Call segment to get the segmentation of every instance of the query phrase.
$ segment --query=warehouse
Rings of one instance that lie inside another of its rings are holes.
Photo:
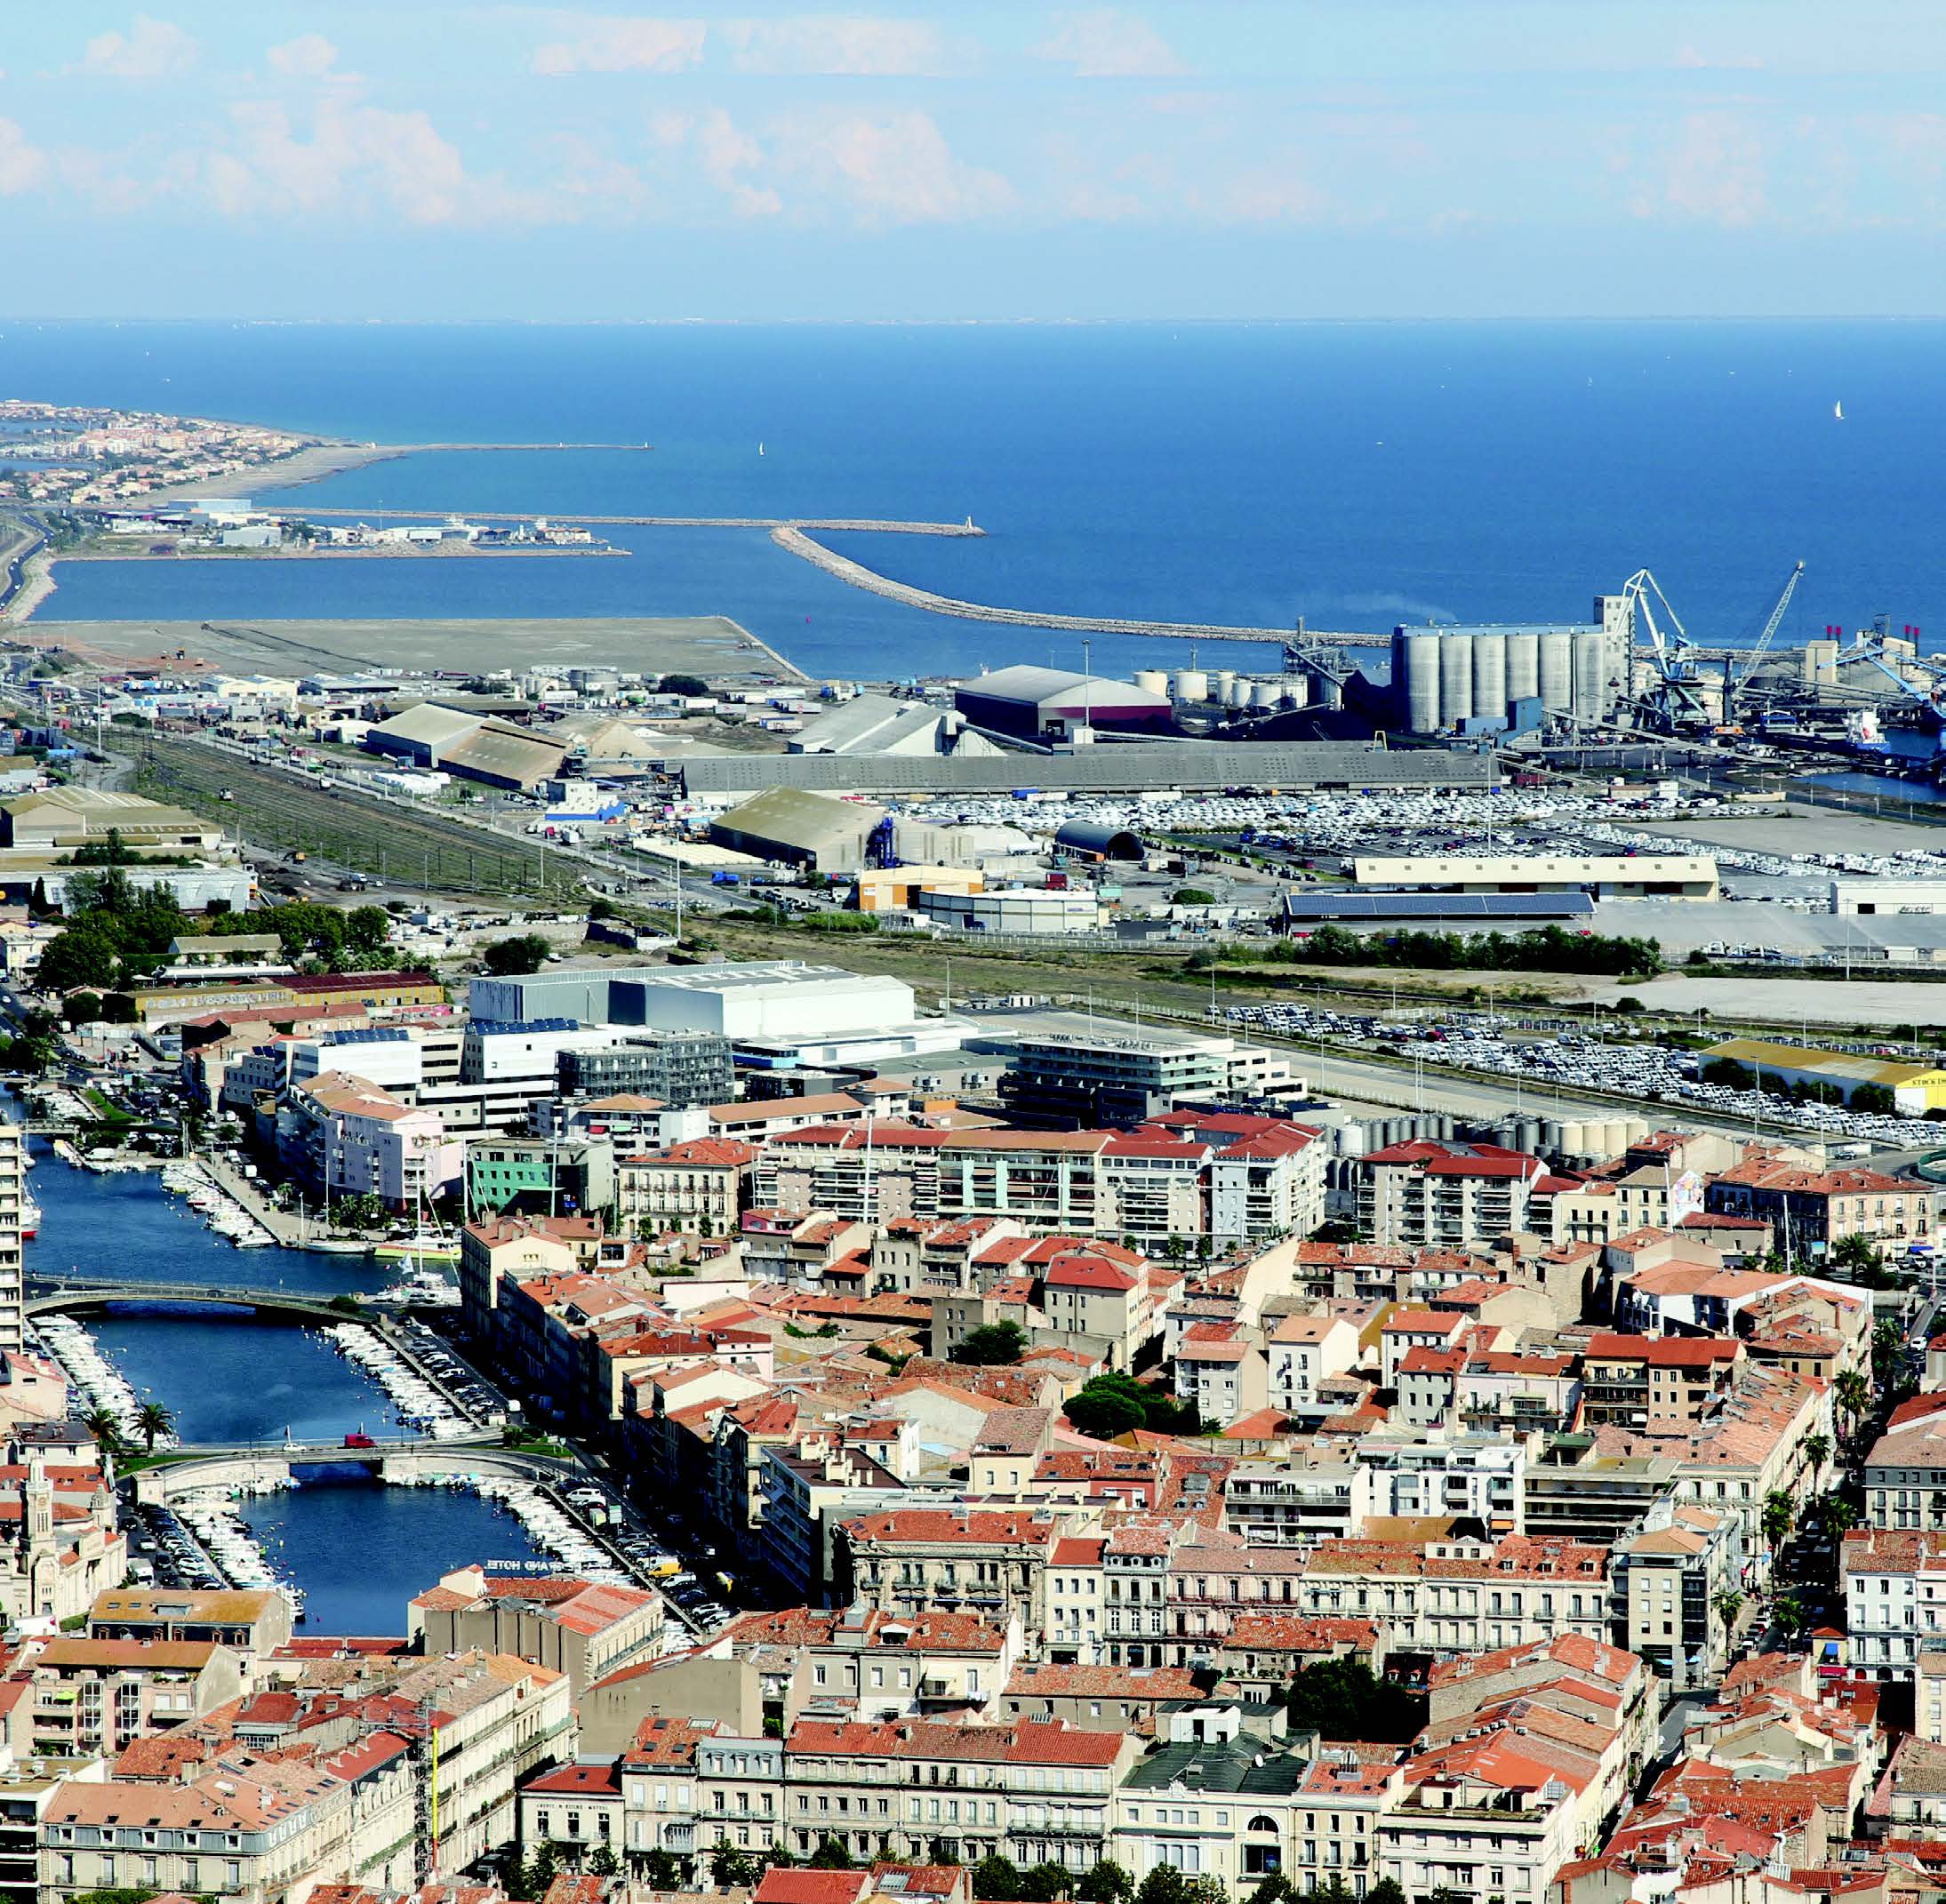
[[[1848,1104],[1861,1089],[1870,1087],[1890,1092],[1895,1111],[1906,1116],[1922,1116],[1933,1109],[1946,1108],[1946,1071],[1926,1066],[1881,1059],[1867,1054],[1840,1052],[1751,1038],[1731,1039],[1702,1053],[1706,1063],[1726,1060],[1744,1066],[1757,1074],[1760,1088],[1774,1090],[1782,1086],[1833,1087]]]
[[[781,959],[690,967],[646,968],[616,981],[616,1004],[618,1020],[661,1031],[700,1031],[730,1038],[797,1040],[876,1031],[910,1024],[916,1016],[912,988],[890,976],[857,974],[838,967]]]
[[[1066,858],[1093,862],[1112,860],[1136,862],[1142,859],[1141,843],[1134,832],[1090,821],[1074,820],[1064,823],[1056,831],[1053,843],[1056,852]]]
[[[1661,899],[1712,901],[1720,898],[1717,863],[1712,857],[1646,854],[1598,857],[1494,856],[1454,854],[1421,857],[1354,858],[1354,879],[1359,887],[1441,889],[1465,893],[1510,894],[1584,892],[1601,899]]]
[[[560,743],[495,719],[483,722],[473,733],[444,750],[439,764],[454,774],[503,790],[529,793],[543,781],[559,776],[565,753]]]
[[[1946,881],[1913,877],[1879,879],[1847,877],[1830,882],[1830,912],[1838,916],[1929,916],[1946,913]]]
[[[1068,740],[1085,728],[1116,732],[1167,733],[1173,730],[1173,708],[1167,696],[1125,682],[1022,664],[984,675],[956,692],[956,707],[972,726],[1028,741]]]
[[[1340,890],[1313,890],[1285,894],[1282,908],[1285,924],[1297,933],[1327,924],[1355,931],[1434,931],[1465,933],[1532,931],[1550,924],[1589,925],[1596,910],[1593,900],[1582,892],[1540,894],[1500,894],[1442,892],[1360,893]]]
[[[482,724],[483,717],[477,713],[462,711],[429,701],[419,703],[365,729],[363,743],[366,750],[406,761],[423,769],[439,767],[446,751],[472,735]]]
[[[792,753],[841,755],[937,756],[957,753],[991,757],[999,752],[994,744],[967,732],[964,715],[926,703],[873,694],[861,694],[812,722],[786,743]]]
[[[1389,748],[1363,741],[1224,741],[1121,742],[1050,755],[949,756],[814,755],[742,753],[684,763],[683,780],[688,798],[741,796],[780,786],[846,792],[937,794],[1071,790],[1080,793],[1182,790],[1483,788],[1499,783],[1498,765],[1491,752],[1455,752],[1438,748]]]
[[[987,892],[922,892],[914,896],[910,908],[941,928],[957,932],[1037,935],[1094,934],[1101,929],[1101,905],[1093,893],[1029,889],[1011,889]]]
[[[861,871],[857,877],[853,901],[860,912],[877,913],[914,907],[917,895],[926,892],[979,893],[984,887],[984,876],[981,871],[952,867],[900,864],[895,868]]]
[[[885,810],[872,804],[777,786],[739,805],[709,826],[711,840],[758,858],[828,875],[854,872],[865,864],[869,837],[886,817]]]

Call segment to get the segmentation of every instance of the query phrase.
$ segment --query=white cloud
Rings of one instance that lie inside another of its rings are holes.
[[[241,102],[231,108],[234,145],[207,156],[202,171],[209,198],[222,214],[239,217],[264,211],[321,214],[375,202],[388,206],[410,223],[428,226],[539,218],[546,214],[541,200],[469,174],[460,154],[421,110],[396,111],[372,107],[336,92],[320,99],[305,138],[284,104],[268,100]]]
[[[1738,112],[1711,108],[1684,116],[1666,149],[1658,157],[1650,178],[1639,181],[1630,199],[1630,211],[1637,218],[1650,219],[1667,214],[1731,227],[1749,226],[1767,213],[1766,151],[1756,125]]]
[[[784,201],[773,186],[758,182],[752,176],[765,162],[766,154],[757,140],[736,126],[720,108],[704,116],[693,129],[693,137],[706,175],[725,196],[733,212],[742,219],[780,215]]]
[[[1112,7],[1058,15],[1055,29],[1048,38],[1029,50],[1035,57],[1071,67],[1077,76],[1087,77],[1171,77],[1183,75],[1189,69],[1166,41],[1144,20]]]
[[[270,48],[267,56],[272,68],[284,76],[302,78],[321,78],[327,75],[335,64],[339,50],[322,35],[312,32]]]
[[[194,63],[197,50],[195,39],[176,24],[140,14],[126,33],[113,29],[89,40],[81,62],[82,70],[92,74],[134,80],[159,79],[180,73]]]
[[[877,16],[814,14],[769,20],[745,20],[725,22],[718,30],[732,49],[734,68],[750,74],[807,76],[938,76],[961,68],[965,63],[933,23],[922,20]]]
[[[47,156],[31,144],[20,125],[11,119],[0,118],[0,196],[12,196],[32,189],[45,180],[49,169]]]
[[[589,17],[575,37],[542,44],[533,56],[534,71],[552,77],[583,72],[609,73],[637,72],[672,73],[694,68],[701,61],[707,32],[705,22],[697,19]]]
[[[955,222],[995,215],[1011,208],[1016,201],[1013,187],[1001,174],[965,164],[955,156],[935,122],[923,111],[907,108],[884,116],[845,115],[794,129],[783,143],[785,166],[815,189],[845,205],[868,224]]]

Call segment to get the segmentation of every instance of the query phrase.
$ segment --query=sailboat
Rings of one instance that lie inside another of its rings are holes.
[[[1837,420],[1844,420],[1844,416],[1841,399],[1834,404],[1834,415]]]
[[[757,453],[760,458],[764,457],[765,452],[764,442],[760,441],[757,449]]]

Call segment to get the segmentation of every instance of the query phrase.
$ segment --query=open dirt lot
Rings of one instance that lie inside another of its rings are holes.
[[[607,665],[645,673],[691,672],[711,678],[793,678],[797,674],[729,617],[690,619],[286,620],[214,623],[36,620],[11,631],[12,639],[41,646],[67,648],[86,660],[117,663],[187,654],[227,669],[249,672],[347,672],[372,667],[455,672],[520,666],[544,658],[557,664]]]

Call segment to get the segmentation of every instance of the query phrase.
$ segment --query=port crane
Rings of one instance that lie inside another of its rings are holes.
[[[1653,574],[1645,567],[1630,577],[1623,586],[1622,595],[1633,638],[1647,636],[1647,653],[1653,678],[1637,703],[1646,724],[1654,732],[1672,735],[1686,727],[1709,726],[1710,719],[1696,664],[1691,657],[1692,642]],[[1654,611],[1658,603],[1669,626],[1666,633]]]
[[[1726,722],[1737,718],[1743,697],[1762,666],[1785,616],[1806,566],[1801,559],[1795,563],[1775,603],[1748,656],[1739,666],[1734,657],[1726,657],[1724,677],[1724,713]]]

